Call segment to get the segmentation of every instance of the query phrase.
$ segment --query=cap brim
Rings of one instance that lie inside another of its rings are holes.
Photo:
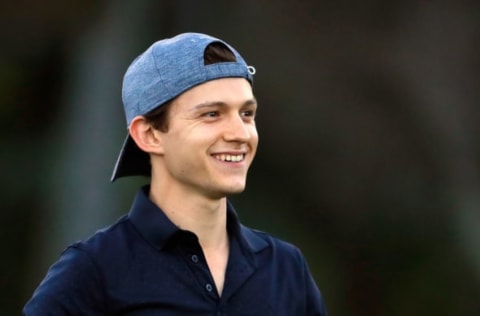
[[[112,174],[111,181],[112,182],[121,177],[139,175],[150,176],[151,172],[150,159],[149,155],[138,147],[133,139],[127,134],[118,157]]]

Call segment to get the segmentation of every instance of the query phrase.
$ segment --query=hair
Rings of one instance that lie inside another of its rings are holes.
[[[228,62],[235,62],[236,58],[233,52],[224,44],[220,42],[213,42],[207,46],[204,52],[204,65],[208,65],[217,63]],[[171,106],[173,100],[171,100],[158,106],[144,115],[144,117],[148,123],[152,125],[156,129],[162,132],[168,132],[168,118],[169,110]]]

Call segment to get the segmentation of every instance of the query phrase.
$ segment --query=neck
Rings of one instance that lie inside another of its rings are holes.
[[[216,198],[208,197],[186,187],[169,181],[161,181],[162,177],[158,177],[152,176],[150,188],[150,199],[161,208],[169,219],[181,229],[188,230],[196,234],[203,252],[218,292],[221,295],[223,288],[225,273],[228,261],[229,251],[229,243],[226,225],[227,218],[226,205],[226,197]]]
[[[196,234],[199,240],[200,245],[204,251],[211,250],[221,249],[228,246],[228,238],[226,226],[227,215],[226,208],[226,197],[218,199],[210,199],[198,194],[188,193],[183,190],[171,187],[167,188],[163,187],[152,179],[150,190],[149,197],[155,204],[159,206],[170,220],[181,229],[190,231]]]

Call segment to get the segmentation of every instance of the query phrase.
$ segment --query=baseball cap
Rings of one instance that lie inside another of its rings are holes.
[[[222,40],[205,34],[197,33],[183,33],[174,37],[161,40],[154,43],[131,63],[123,77],[122,98],[128,128],[134,117],[146,114],[154,109],[163,105],[193,87],[208,81],[222,78],[233,77],[245,78],[252,84],[255,70],[252,66],[248,66],[239,53],[231,46]],[[141,150],[128,132],[115,165],[111,179],[112,182],[121,177],[137,175],[150,176],[151,171],[149,155]],[[211,43],[222,43],[235,55],[235,61],[220,62],[206,65],[204,61],[204,51]]]

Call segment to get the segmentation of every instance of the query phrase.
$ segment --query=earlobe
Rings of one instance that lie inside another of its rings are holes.
[[[132,138],[140,149],[148,153],[155,154],[163,154],[163,149],[161,136],[159,131],[155,130],[151,124],[149,124],[143,116],[136,116],[132,121],[129,128],[129,132]]]

